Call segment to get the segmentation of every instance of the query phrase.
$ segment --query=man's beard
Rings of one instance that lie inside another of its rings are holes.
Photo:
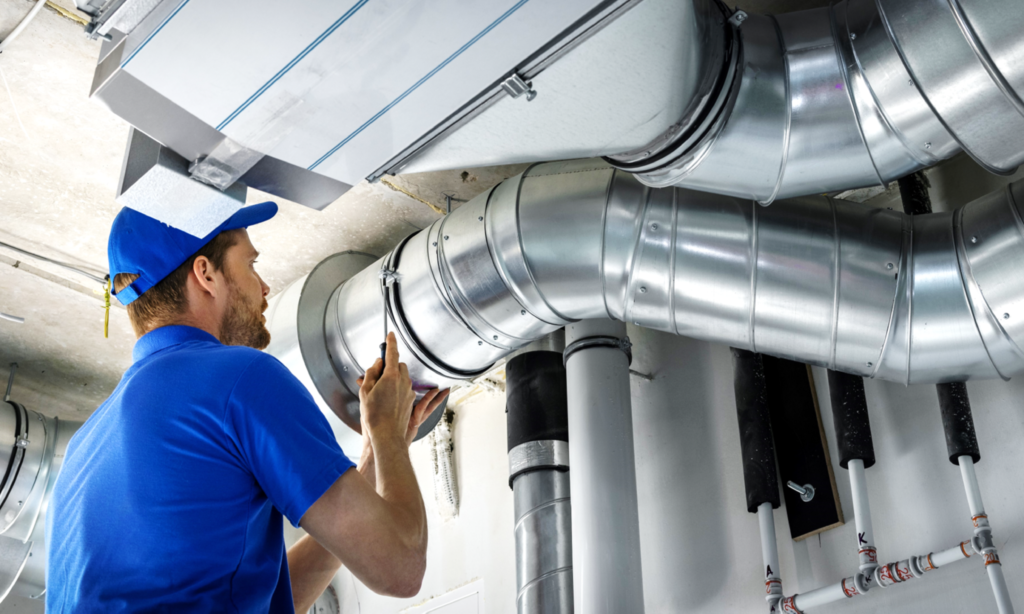
[[[240,295],[232,283],[231,290],[231,304],[224,316],[221,323],[220,339],[223,344],[245,346],[260,350],[264,349],[270,344],[271,336],[263,321],[262,313],[267,309],[268,305],[266,299],[261,297],[261,304]]]

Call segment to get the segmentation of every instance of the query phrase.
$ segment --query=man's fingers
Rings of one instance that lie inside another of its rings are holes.
[[[421,423],[431,412],[436,405],[431,405],[432,402],[438,394],[439,390],[435,388],[426,392],[421,400],[417,404],[415,409],[413,418],[416,420],[417,424]]]
[[[386,365],[385,369],[389,371],[395,368],[399,363],[399,354],[397,346],[397,341],[394,332],[389,332],[387,337],[386,358]]]
[[[366,393],[370,392],[380,377],[382,368],[381,360],[377,359],[374,363],[365,373],[362,379],[361,390]]]
[[[443,391],[438,393],[435,398],[432,399],[427,415],[432,414],[435,409],[446,399],[451,389],[446,389]]]

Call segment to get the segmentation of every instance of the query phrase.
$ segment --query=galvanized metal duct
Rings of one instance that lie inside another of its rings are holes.
[[[964,150],[993,174],[1010,174],[1024,159],[1024,62],[1024,40],[1020,36],[1024,15],[1015,0],[845,0],[827,7],[774,16],[749,16],[736,27],[743,52],[726,56],[737,68],[735,78],[718,92],[723,109],[700,138],[673,142],[655,141],[647,149],[607,158],[616,166],[638,174],[641,181],[653,187],[683,186],[770,203],[776,199],[887,183]]]
[[[11,594],[40,600],[46,592],[45,576],[47,557],[45,542],[45,518],[54,485],[62,465],[64,454],[71,437],[83,423],[44,416],[17,403],[0,403],[0,470],[3,476],[0,480],[0,602]]]
[[[910,384],[1001,377],[1005,378],[1024,370],[1024,225],[1024,182],[1015,183],[952,212],[913,216],[823,197],[790,198],[765,209],[748,200],[681,189],[651,189],[601,161],[583,160],[538,165],[492,189],[402,243],[388,255],[358,272],[333,279],[341,286],[309,312],[325,318],[317,350],[291,366],[320,390],[324,400],[347,424],[358,425],[357,377],[377,358],[386,301],[389,329],[397,331],[402,354],[418,386],[448,386],[481,373],[500,357],[575,320],[607,318],[862,375]],[[382,270],[392,270],[399,281],[384,293],[380,279]]]

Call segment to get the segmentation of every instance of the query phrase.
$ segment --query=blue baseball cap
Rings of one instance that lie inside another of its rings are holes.
[[[278,212],[278,206],[271,201],[242,208],[205,237],[199,238],[184,231],[172,227],[135,210],[125,207],[119,212],[113,223],[108,242],[109,273],[112,280],[118,273],[139,274],[139,279],[115,294],[119,302],[126,306],[157,284],[184,263],[219,234],[224,231],[248,227],[271,219]]]

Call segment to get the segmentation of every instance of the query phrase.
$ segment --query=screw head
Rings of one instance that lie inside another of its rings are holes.
[[[498,336],[496,334],[494,337],[493,335],[493,340],[497,341],[498,340]]]
[[[886,268],[888,269],[886,270],[891,270],[894,268],[894,264],[892,263],[887,263]]]
[[[438,244],[435,240],[433,243],[432,241],[432,246],[436,247]]]
[[[522,310],[521,311],[521,315],[525,316],[526,314],[526,310],[524,309]]]
[[[978,240],[977,236],[972,236],[971,239],[971,243],[977,244]]]
[[[856,40],[856,34],[854,33],[850,33],[850,39],[852,40]]]
[[[651,225],[651,229],[656,231],[659,227],[659,224],[655,223],[654,223],[652,224]]]
[[[448,239],[449,241],[449,236],[447,235],[446,235],[442,238],[447,241]]]
[[[1008,313],[1004,313],[1003,316],[1004,319],[1010,319],[1010,314]]]
[[[645,293],[647,292],[647,288],[642,286],[639,290],[640,290],[641,293]]]
[[[926,149],[930,149],[931,148],[931,144],[930,142],[926,142],[924,145],[925,150]]]
[[[871,362],[867,362],[866,365],[869,368],[873,367],[873,363]]]
[[[482,343],[482,341],[478,341],[478,346],[482,346],[483,341]]]
[[[478,221],[483,221],[483,216],[478,216]]]

